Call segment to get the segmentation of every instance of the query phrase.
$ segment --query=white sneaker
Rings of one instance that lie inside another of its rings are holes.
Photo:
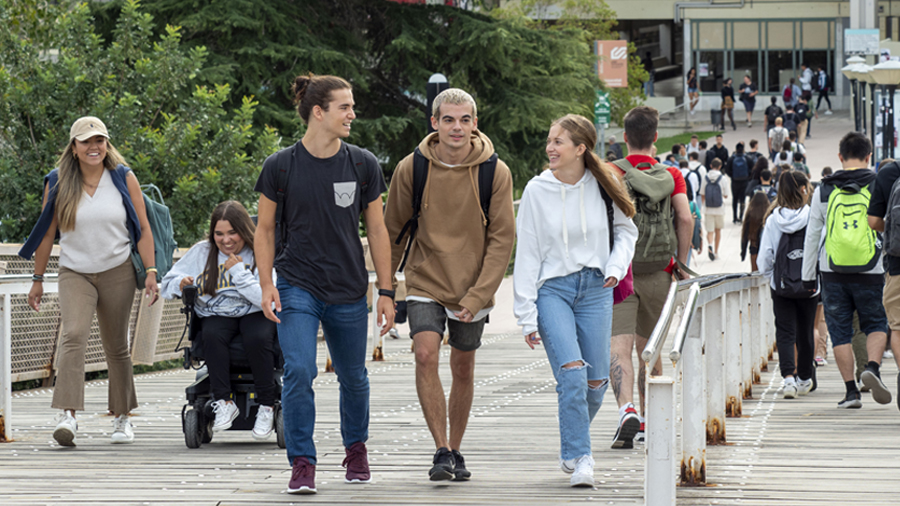
[[[59,418],[59,421],[53,433],[54,438],[60,446],[76,446],[75,440],[77,429],[77,422],[73,415],[68,412],[70,411],[63,411]]]
[[[269,438],[274,431],[274,407],[268,406],[260,405],[257,415],[254,427],[252,431],[252,436],[258,440],[263,440]]]
[[[576,465],[577,459],[571,459],[565,460],[560,457],[559,462],[560,469],[564,472],[568,474],[574,473]]]
[[[831,115],[833,114],[831,110],[827,110],[825,113],[825,115]]]
[[[783,399],[793,399],[797,397],[798,390],[796,381],[792,375],[784,379],[783,392]]]
[[[797,382],[797,391],[798,395],[803,396],[807,395],[811,391],[813,382],[811,378],[806,380],[799,379]]]
[[[128,415],[120,415],[113,420],[113,432],[111,436],[111,442],[115,444],[128,444],[134,442],[134,436],[133,427],[129,420]]]
[[[575,460],[575,468],[570,481],[571,487],[593,487],[594,485],[593,473],[594,469],[594,458],[590,455],[584,455]]]
[[[234,420],[239,415],[239,410],[235,403],[222,400],[213,402],[212,407],[215,414],[215,419],[212,431],[216,432],[230,429]]]

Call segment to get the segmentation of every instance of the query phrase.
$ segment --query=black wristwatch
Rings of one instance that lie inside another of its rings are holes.
[[[388,297],[393,300],[394,300],[396,296],[396,292],[394,290],[380,289],[378,291],[378,295],[380,296],[384,296]]]

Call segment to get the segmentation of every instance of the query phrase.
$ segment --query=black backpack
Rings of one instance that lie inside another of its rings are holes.
[[[810,292],[803,287],[802,274],[803,255],[806,227],[791,234],[783,234],[776,249],[774,266],[773,281],[775,286],[774,291],[780,297],[792,299],[805,299],[810,298]]]
[[[413,157],[413,185],[412,202],[413,214],[403,227],[394,243],[400,245],[408,231],[409,236],[406,248],[398,272],[403,272],[418,226],[418,220],[420,216],[423,195],[428,175],[429,161],[416,147]],[[488,222],[485,227],[489,226],[489,212],[494,176],[498,157],[495,152],[479,166],[478,181],[480,203],[484,215]]]
[[[283,208],[284,198],[288,185],[295,158],[296,142],[290,149],[290,155],[287,154],[287,149],[281,151],[272,156],[277,156],[275,160],[278,172],[276,192],[275,230],[276,242],[275,249],[276,257],[281,250],[286,241],[286,228],[283,224]],[[364,197],[368,189],[368,181],[366,170],[366,159],[363,149],[343,141],[341,149],[348,149],[350,162],[355,172],[358,185],[359,202],[361,203],[360,212],[369,206]]]
[[[750,164],[744,155],[734,154],[732,161],[732,172],[731,176],[733,181],[744,181],[750,179]]]

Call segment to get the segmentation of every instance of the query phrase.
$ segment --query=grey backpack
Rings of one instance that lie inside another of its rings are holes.
[[[884,242],[884,253],[891,256],[900,257],[900,177],[893,183],[888,201],[885,219],[885,225],[883,238]]]
[[[634,203],[636,213],[633,220],[639,232],[633,259],[633,273],[638,274],[656,272],[667,267],[677,249],[677,237],[674,226],[671,202],[671,194],[675,187],[674,181],[666,166],[658,163],[654,165],[643,163],[635,167],[624,158],[612,162],[625,172],[625,184]],[[641,166],[651,168],[640,170]]]

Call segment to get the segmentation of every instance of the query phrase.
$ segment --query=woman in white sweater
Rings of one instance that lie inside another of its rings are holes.
[[[264,317],[261,306],[262,295],[254,260],[253,245],[255,227],[246,209],[237,201],[227,201],[219,204],[212,213],[208,240],[197,243],[178,261],[162,280],[162,296],[169,299],[181,294],[187,285],[198,285],[198,294],[195,310],[197,316],[202,319],[202,332],[206,363],[209,373],[215,419],[212,431],[228,430],[240,412],[231,398],[229,343],[239,334],[242,338],[245,352],[252,371],[259,408],[253,432],[253,438],[264,439],[273,434],[275,392],[274,373],[276,325]]]
[[[594,125],[584,116],[567,115],[551,124],[546,150],[550,168],[531,180],[525,188],[517,216],[518,242],[514,275],[515,312],[529,346],[543,343],[557,382],[561,447],[559,464],[564,472],[572,473],[571,486],[593,486],[593,464],[589,428],[608,388],[613,289],[626,274],[639,232],[631,220],[635,211],[625,187],[591,149],[597,143]]]

